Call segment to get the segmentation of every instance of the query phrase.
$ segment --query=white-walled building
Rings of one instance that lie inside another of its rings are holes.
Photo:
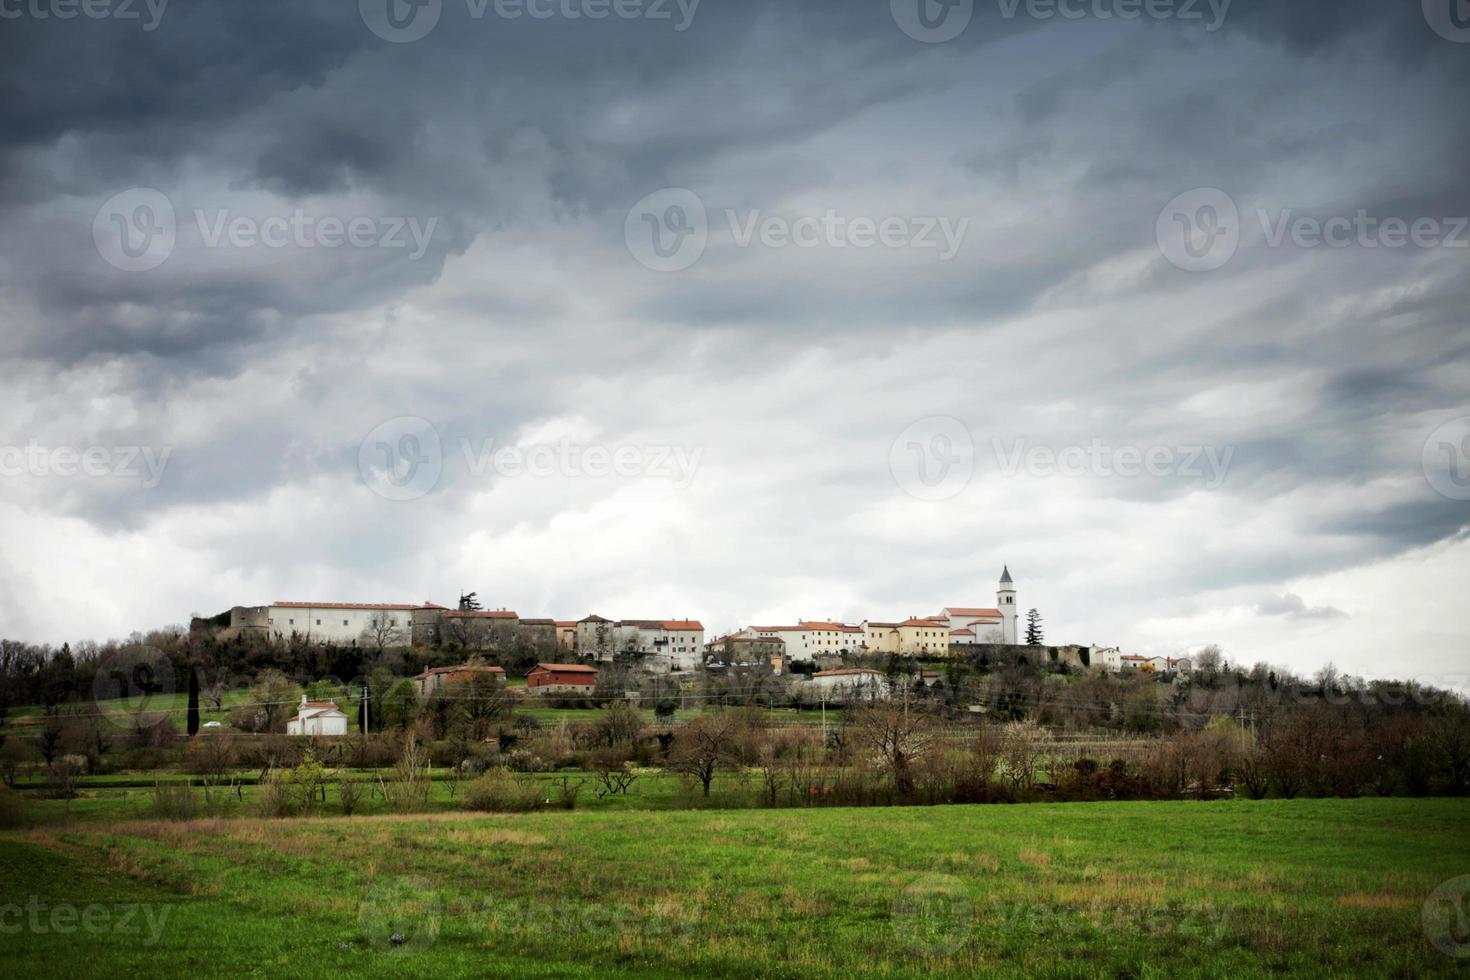
[[[890,686],[887,678],[882,672],[867,668],[845,668],[817,672],[803,686],[816,696],[831,699],[885,699],[889,696]]]
[[[673,671],[692,670],[702,665],[704,648],[704,628],[698,620],[629,620],[620,622],[619,627],[631,628],[637,651],[645,656],[654,658],[656,666]]]
[[[385,646],[409,645],[412,637],[412,615],[421,605],[393,603],[374,604],[290,602],[281,601],[266,608],[267,624],[271,636],[276,639],[289,639],[293,634],[315,642],[352,643],[376,643],[381,631]]]
[[[696,669],[703,663],[704,641],[704,627],[698,620],[625,620],[615,621],[593,614],[577,622],[575,630],[575,649],[579,656],[602,661],[610,661],[619,654],[636,654],[649,658],[649,665],[657,669],[675,671]]]
[[[287,722],[287,734],[295,736],[343,736],[347,735],[348,717],[331,701],[308,701],[304,694],[297,715]]]
[[[735,635],[769,639],[780,639],[785,645],[786,661],[810,661],[819,655],[833,655],[863,652],[866,648],[864,627],[830,622],[803,621],[793,626],[753,626]]]

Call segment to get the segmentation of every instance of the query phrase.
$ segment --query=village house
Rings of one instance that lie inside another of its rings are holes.
[[[716,662],[727,665],[738,666],[770,665],[774,673],[781,674],[784,667],[785,653],[785,643],[781,639],[770,637],[745,636],[737,633],[714,639],[706,645],[706,654]]]
[[[462,664],[432,668],[417,675],[412,679],[418,684],[418,693],[422,698],[435,694],[450,684],[468,681],[479,675],[489,677],[502,686],[507,679],[503,667],[471,663]]]
[[[587,665],[546,663],[538,663],[526,676],[528,692],[539,695],[562,694],[575,694],[590,695],[595,688],[598,672],[597,668]]]
[[[785,660],[810,662],[819,656],[863,652],[866,644],[863,627],[824,621],[800,621],[794,626],[753,626],[734,635],[756,639],[779,639],[784,645]]]
[[[557,620],[555,624],[557,645],[558,650],[573,651],[576,645],[577,622]]]
[[[652,620],[630,619],[615,621],[593,614],[576,623],[574,649],[581,656],[603,662],[611,661],[620,654],[644,658],[643,668],[664,672],[673,672],[694,669],[702,665],[704,648],[704,627],[699,621],[672,619]]]
[[[297,715],[287,721],[287,734],[294,736],[343,736],[347,735],[348,717],[331,701],[310,701],[303,695]]]
[[[890,686],[887,678],[882,672],[867,668],[841,668],[817,672],[801,686],[818,698],[833,699],[885,699],[889,696]]]

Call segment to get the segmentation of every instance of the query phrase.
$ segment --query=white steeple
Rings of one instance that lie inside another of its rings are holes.
[[[1016,590],[1007,566],[1004,566],[997,592],[997,607],[1001,613],[1002,623],[1002,643],[1013,645],[1018,644],[1018,608],[1016,602]]]

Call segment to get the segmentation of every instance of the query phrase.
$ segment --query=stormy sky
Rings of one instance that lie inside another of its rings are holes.
[[[1055,642],[1118,643],[1131,652],[1170,653],[1215,641],[1234,659],[1464,685],[1470,666],[1470,221],[1470,23],[1450,1],[834,0],[377,0],[216,2],[0,0],[0,636],[42,642],[102,638],[273,600],[453,602],[461,590],[526,616],[699,617],[711,631],[804,618],[885,619],[991,602],[1003,563]]]

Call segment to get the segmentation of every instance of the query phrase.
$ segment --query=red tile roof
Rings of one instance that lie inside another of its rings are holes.
[[[545,663],[537,663],[533,670],[540,669],[548,671],[571,672],[581,672],[598,673],[597,668],[588,665]]]
[[[282,608],[381,610],[410,611],[425,608],[443,608],[434,607],[430,604],[419,605],[395,603],[338,603],[328,602],[324,603],[289,601],[278,601],[272,605]]]
[[[981,617],[998,618],[1002,615],[999,609],[990,608],[946,607],[946,612],[952,617]]]
[[[502,667],[479,664],[462,664],[457,665],[437,667],[428,669],[416,676],[415,679],[421,679],[441,674],[470,671],[484,671],[502,674],[506,673]]]
[[[519,619],[518,614],[513,611],[499,610],[495,611],[475,610],[454,610],[446,613],[446,618],[483,619]]]

